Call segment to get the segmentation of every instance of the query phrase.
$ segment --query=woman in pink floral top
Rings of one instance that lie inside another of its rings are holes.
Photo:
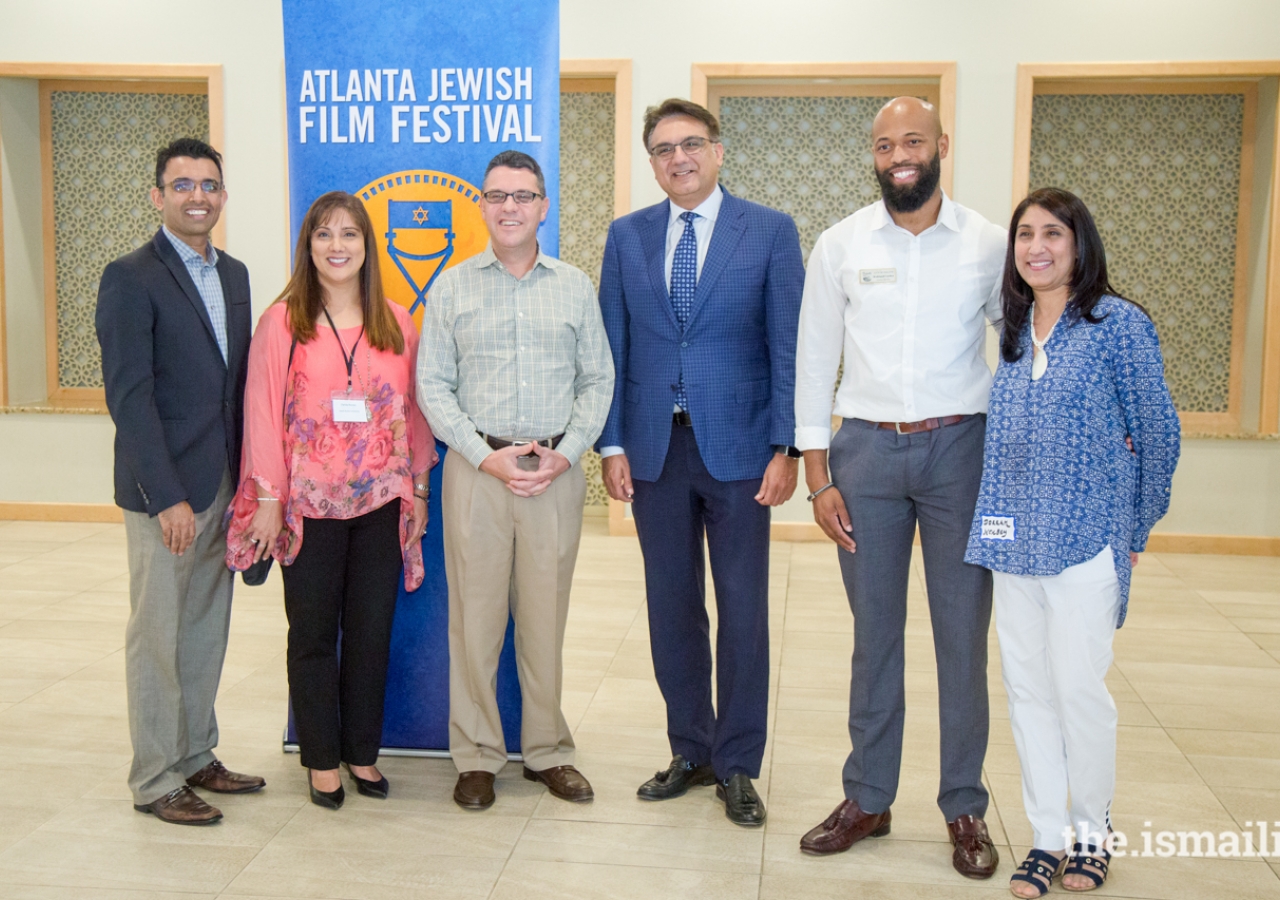
[[[288,676],[303,765],[309,769],[311,801],[336,810],[344,799],[338,764],[345,763],[360,793],[385,798],[389,786],[375,766],[381,737],[386,670],[401,567],[409,590],[421,585],[424,575],[420,540],[427,523],[427,471],[437,462],[433,436],[414,399],[418,333],[406,310],[383,299],[374,232],[362,202],[349,194],[331,191],[312,204],[300,231],[292,278],[279,299],[262,315],[250,348],[243,461],[239,491],[230,511],[227,562],[241,571],[268,553],[281,562],[288,622]]]

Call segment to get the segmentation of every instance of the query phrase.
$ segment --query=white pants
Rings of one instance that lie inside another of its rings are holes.
[[[1067,848],[1066,829],[1075,827],[1078,841],[1100,844],[1108,832],[1110,806],[1115,786],[1117,711],[1104,680],[1113,659],[1113,642],[1119,608],[1119,588],[1110,546],[1091,560],[1068,568],[1056,576],[1018,576],[994,572],[994,600],[1004,682],[1008,697],[1010,719],[1021,766],[1024,806],[1033,828],[1035,848],[1056,852]]]

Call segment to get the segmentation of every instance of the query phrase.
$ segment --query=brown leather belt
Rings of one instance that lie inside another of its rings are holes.
[[[516,445],[529,445],[536,444],[551,449],[556,449],[564,437],[563,433],[550,438],[537,440],[507,440],[480,433],[481,436],[492,449],[499,450]]]
[[[930,418],[915,422],[877,422],[871,423],[881,429],[892,430],[900,434],[910,434],[931,431],[940,427],[953,425],[967,419],[970,415],[953,415],[937,418]]]

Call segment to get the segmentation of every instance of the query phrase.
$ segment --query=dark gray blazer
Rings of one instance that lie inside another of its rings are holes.
[[[250,286],[246,266],[219,250],[217,268],[226,302],[228,361],[223,359],[205,306],[185,265],[161,229],[151,242],[107,265],[100,281],[95,325],[101,348],[106,401],[116,427],[114,480],[116,504],[125,509],[154,515],[185,499],[197,513],[213,503],[225,470],[238,480],[243,429],[243,402],[251,328]]]

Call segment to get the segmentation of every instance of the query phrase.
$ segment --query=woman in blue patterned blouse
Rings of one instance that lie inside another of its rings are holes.
[[[1179,421],[1168,391],[1155,327],[1143,308],[1118,296],[1109,284],[1101,236],[1081,199],[1066,191],[1048,187],[1031,193],[1015,210],[1010,228],[1002,295],[1001,359],[993,382],[986,434],[983,477],[965,560],[993,569],[995,610],[1011,723],[1022,769],[1024,804],[1034,832],[1034,848],[1010,881],[1011,892],[1020,897],[1039,897],[1060,872],[1064,888],[1081,892],[1101,886],[1107,875],[1111,801],[1115,782],[1117,712],[1104,680],[1113,658],[1113,634],[1125,619],[1131,572],[1154,524],[1165,514],[1180,441]],[[1076,830],[1072,853],[1066,852],[1071,829]]]

